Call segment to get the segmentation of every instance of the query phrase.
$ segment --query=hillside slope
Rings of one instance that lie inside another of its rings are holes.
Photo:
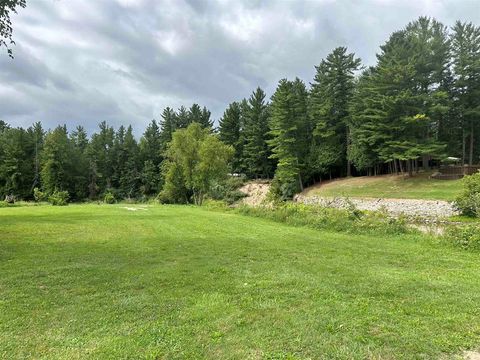
[[[301,194],[307,196],[312,195],[330,197],[344,196],[351,197],[382,198],[415,199],[440,200],[452,201],[461,192],[462,184],[461,180],[436,180],[430,178],[431,173],[419,173],[410,178],[399,175],[391,175],[355,177],[339,179],[330,181],[323,182],[307,188]]]

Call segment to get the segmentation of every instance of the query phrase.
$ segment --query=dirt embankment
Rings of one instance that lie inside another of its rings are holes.
[[[241,187],[239,190],[240,191],[247,195],[246,197],[241,200],[241,203],[246,205],[253,206],[257,206],[261,205],[265,201],[270,188],[270,181],[250,181]]]

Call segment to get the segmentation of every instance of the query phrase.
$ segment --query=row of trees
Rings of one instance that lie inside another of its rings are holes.
[[[472,164],[479,160],[480,119],[480,28],[469,23],[457,22],[451,30],[434,19],[422,17],[393,33],[377,54],[377,65],[364,69],[359,59],[343,47],[336,48],[316,68],[316,74],[309,89],[301,80],[281,80],[269,104],[262,103],[266,119],[252,116],[258,89],[249,100],[231,104],[220,122],[220,136],[227,143],[235,147],[235,169],[248,174],[251,167],[249,160],[253,155],[258,162],[268,163],[269,158],[276,161],[273,191],[282,198],[290,197],[305,185],[327,176],[349,176],[352,172],[370,174],[385,172],[414,172],[420,165],[428,167],[432,159],[441,160],[447,156],[458,157],[464,163]],[[252,143],[268,145],[265,152],[249,150]],[[252,120],[257,122],[257,131],[251,134]],[[256,136],[260,136],[264,142],[251,142]]]
[[[212,133],[212,123],[209,110],[194,103],[190,109],[182,107],[176,112],[169,108],[163,110],[161,126],[154,120],[149,124],[140,140],[136,140],[131,126],[115,129],[104,122],[100,123],[98,131],[90,137],[81,125],[69,134],[65,125],[46,132],[39,121],[27,129],[10,127],[4,122],[0,120],[0,191],[2,195],[12,194],[19,198],[32,199],[34,188],[39,187],[48,195],[57,190],[68,191],[71,200],[96,199],[111,191],[117,198],[133,198],[143,196],[156,196],[163,186],[162,166],[168,143],[172,140],[172,135],[176,130],[186,128],[193,123]]]
[[[2,122],[0,129],[0,188],[3,193],[12,193],[28,199],[35,186],[40,186],[48,193],[56,189],[67,190],[74,199],[96,198],[107,191],[113,191],[120,197],[153,196],[163,189],[172,201],[183,202],[204,198],[205,190],[194,177],[196,173],[206,174],[203,159],[218,163],[231,157],[229,172],[245,174],[249,178],[274,178],[272,192],[281,198],[288,198],[308,184],[326,177],[389,172],[414,172],[419,166],[428,167],[432,159],[439,160],[447,156],[459,157],[463,163],[477,163],[480,153],[480,28],[469,23],[457,22],[450,30],[434,19],[422,17],[390,36],[377,55],[377,65],[363,69],[360,59],[343,47],[335,48],[316,68],[316,75],[308,88],[302,80],[281,79],[269,103],[263,90],[258,87],[250,97],[230,104],[214,131],[209,111],[195,104],[189,109],[182,107],[175,111],[168,107],[163,111],[161,125],[152,120],[138,143],[133,135],[131,127],[114,129],[105,123],[89,138],[81,126],[69,134],[64,126],[45,133],[39,122],[27,130],[9,128]],[[202,147],[218,148],[216,159]],[[199,124],[182,132],[174,138],[177,129],[186,129],[192,123]],[[186,152],[188,160],[181,160],[181,151]]]

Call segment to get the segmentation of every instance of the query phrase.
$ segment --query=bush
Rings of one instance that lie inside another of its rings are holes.
[[[238,190],[245,182],[245,178],[241,177],[229,177],[228,179],[222,182],[218,182],[212,185],[211,189],[209,193],[209,197],[214,200],[222,200],[231,205],[241,199],[247,196],[246,194]]]
[[[363,212],[355,208],[343,209],[331,208],[313,205],[308,205],[291,202],[278,202],[270,206],[256,207],[243,206],[238,208],[237,211],[243,214],[265,218],[298,226],[306,226],[318,229],[333,230],[333,231],[354,233],[396,234],[406,233],[408,230],[406,222],[404,218],[395,218],[391,217],[385,212]]]
[[[457,197],[454,203],[455,206],[463,215],[473,217],[480,217],[480,172],[472,175],[464,177],[463,181],[463,185],[464,189],[461,195]]]
[[[112,192],[108,191],[107,191],[104,196],[104,203],[109,204],[114,204],[116,201],[115,195]]]
[[[46,200],[46,194],[39,189],[40,188],[35,187],[33,193],[35,202],[41,202]]]
[[[55,190],[48,198],[49,203],[55,206],[64,206],[68,204],[69,195],[68,191],[61,191]]]
[[[480,250],[480,226],[477,224],[467,224],[469,225],[452,226],[448,227],[445,234],[445,238],[447,241],[449,243],[467,250]]]

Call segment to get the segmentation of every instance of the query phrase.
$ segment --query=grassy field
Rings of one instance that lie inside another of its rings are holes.
[[[11,359],[44,358],[49,359],[303,359],[428,359],[449,358],[465,349],[476,349],[480,344],[480,254],[443,247],[416,236],[381,237],[351,236],[289,226],[257,218],[179,206],[151,206],[146,210],[130,211],[122,205],[71,205],[67,207],[34,206],[0,209],[0,358]]]
[[[337,196],[360,197],[421,199],[434,200],[443,200],[452,201],[462,191],[462,184],[461,180],[437,180],[429,178],[430,173],[419,173],[410,178],[399,175],[390,175],[366,177],[355,177],[330,181],[306,189],[303,194],[325,196]]]

